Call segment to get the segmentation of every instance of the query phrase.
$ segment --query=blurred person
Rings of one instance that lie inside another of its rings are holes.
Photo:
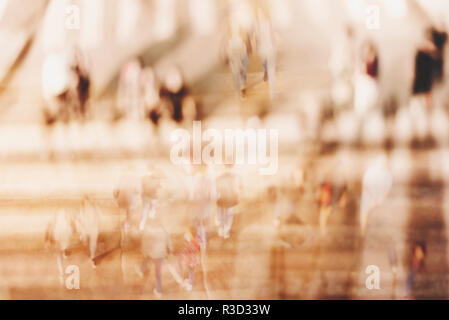
[[[163,111],[161,107],[161,99],[159,94],[160,86],[157,80],[155,73],[151,67],[145,67],[141,74],[141,82],[143,99],[144,109],[146,115],[155,126],[157,126],[161,117],[163,116]]]
[[[140,270],[142,275],[145,273],[148,263],[152,262],[155,268],[155,286],[154,293],[158,299],[162,296],[162,267],[169,253],[173,251],[172,243],[169,234],[159,221],[155,219],[145,225],[142,236],[141,243],[141,248],[144,259]]]
[[[120,210],[120,248],[121,262],[122,276],[125,277],[126,265],[126,252],[133,247],[136,243],[137,238],[141,235],[138,229],[142,223],[142,221],[138,222],[137,220],[143,216],[137,216],[136,212],[142,197],[142,183],[141,178],[133,174],[125,174],[120,177],[118,184],[113,191],[113,196]]]
[[[101,209],[96,205],[93,202],[90,198],[86,196],[83,200],[80,209],[76,222],[76,229],[79,234],[81,242],[88,244],[90,257],[92,263],[92,267],[96,269],[95,259],[97,244],[98,239],[101,215]]]
[[[398,264],[397,249],[393,244],[393,247],[389,249],[388,254],[388,258],[390,265],[392,273],[392,299],[395,299],[396,295],[396,284],[398,276],[398,269],[399,267]]]
[[[406,279],[406,294],[408,295],[413,290],[415,283],[415,278],[417,273],[423,269],[426,255],[426,246],[424,242],[418,242],[413,245],[412,250],[411,264],[410,269],[408,275]]]
[[[229,238],[229,234],[231,229],[234,215],[234,210],[239,201],[239,188],[238,177],[231,170],[232,165],[226,165],[226,171],[218,177],[216,181],[217,203],[217,218],[219,222],[219,229],[218,234],[225,239]]]
[[[423,96],[424,98],[426,107],[430,108],[432,105],[432,87],[443,79],[444,61],[444,51],[447,38],[447,34],[443,31],[439,31],[431,26],[426,32],[426,40],[420,46],[416,54],[415,63],[415,75],[413,83],[413,95],[418,97]]]
[[[186,114],[188,114],[191,120],[196,119],[196,106],[189,89],[184,80],[181,71],[178,67],[172,66],[166,73],[163,85],[160,90],[160,96],[165,106],[169,111],[170,116],[175,122],[180,123],[184,120]]]
[[[267,188],[267,198],[269,202],[273,205],[273,209],[272,207],[274,217],[273,220],[273,224],[275,227],[279,227],[281,222],[282,209],[282,201],[281,194],[280,190],[274,185],[272,185]]]
[[[157,194],[159,189],[161,185],[161,178],[158,174],[154,173],[146,174],[142,179],[142,201],[143,207],[142,212],[142,216],[139,228],[141,230],[143,230],[146,223],[148,216],[150,219],[154,219],[156,215],[157,198]]]
[[[343,208],[346,206],[347,198],[347,188],[346,184],[339,184],[326,181],[321,185],[320,190],[320,195],[319,199],[320,207],[319,215],[320,237],[324,237],[326,234],[326,228],[328,219],[331,214],[335,209],[339,208]]]
[[[420,45],[417,51],[415,59],[415,73],[413,81],[412,96],[410,107],[415,119],[414,126],[419,138],[428,138],[431,113],[431,108],[433,104],[434,88],[442,82],[444,73],[444,55],[445,45],[447,41],[447,36],[446,32],[437,30],[433,27],[426,29],[425,39]]]
[[[76,47],[74,50],[74,55],[72,69],[76,76],[77,107],[77,112],[82,119],[86,118],[87,110],[86,106],[89,98],[91,84],[88,66],[87,58],[80,48]]]
[[[356,50],[356,46],[355,31],[352,25],[347,24],[341,31],[340,30],[334,38],[332,44],[330,63],[330,67],[333,79],[332,94],[333,103],[338,107],[342,107],[352,103],[353,93],[353,78],[355,70]]]
[[[378,88],[379,66],[379,59],[377,49],[372,41],[368,40],[364,44],[361,49],[361,58],[358,64],[354,78],[354,108],[357,115],[363,118],[367,113],[371,109],[375,106],[378,100]]]
[[[234,24],[231,23],[231,27],[229,29],[225,45],[225,49],[226,59],[230,69],[234,83],[235,90],[243,97],[246,96],[246,73],[249,60],[248,53],[249,49],[248,48],[247,36],[244,31],[239,28]]]
[[[362,192],[360,206],[360,215],[361,233],[363,237],[365,235],[369,216],[370,213],[384,202],[391,189],[393,181],[387,162],[387,157],[381,156],[376,159],[372,165],[368,166],[364,173],[362,181]]]
[[[201,248],[205,250],[207,241],[207,233],[209,226],[213,208],[216,198],[215,182],[206,174],[207,166],[203,163],[198,165],[192,165],[192,173],[190,178],[189,197],[189,202],[190,216],[196,235],[199,237]]]
[[[263,79],[266,83],[268,81],[270,92],[270,98],[273,99],[275,92],[275,84],[276,62],[276,54],[275,39],[272,25],[270,20],[263,10],[259,8],[257,11],[256,29],[256,41],[257,51],[260,58],[262,62],[264,73]]]
[[[133,213],[139,205],[142,197],[142,182],[140,178],[136,175],[132,174],[126,174],[120,177],[118,184],[113,191],[113,196],[117,204],[121,211],[125,213],[125,218],[123,226],[123,230],[126,235],[134,223],[134,217]]]
[[[372,42],[368,42],[365,48],[364,55],[365,73],[373,79],[376,80],[378,79],[379,69],[378,55],[377,50]]]
[[[74,101],[74,93],[73,86],[76,80],[76,76],[70,66],[71,62],[69,53],[66,51],[59,51],[45,56],[42,68],[42,93],[44,100],[43,114],[45,122],[48,125],[54,124],[57,121],[61,121],[68,122],[73,112],[72,104]]]
[[[288,182],[289,188],[288,192],[289,194],[289,210],[292,214],[296,215],[296,208],[302,197],[304,195],[305,189],[306,174],[303,168],[302,164],[298,164],[291,168],[288,172],[289,176]]]
[[[184,235],[184,243],[182,248],[179,253],[179,267],[180,273],[183,279],[185,279],[182,284],[187,291],[191,291],[192,290],[195,273],[196,269],[200,263],[200,245],[198,237],[194,235],[194,230],[188,230]],[[187,277],[185,280],[186,272],[187,270]]]
[[[64,273],[63,265],[63,261],[66,257],[67,250],[72,242],[76,231],[76,227],[73,219],[63,208],[55,214],[47,226],[45,234],[45,242],[47,246],[56,250],[57,256],[57,263],[59,274],[59,279],[62,285],[64,283],[63,279]]]
[[[129,60],[122,68],[120,75],[117,96],[117,109],[119,117],[126,117],[136,119],[142,119],[144,114],[141,90],[141,75],[143,67],[143,60],[139,57]]]

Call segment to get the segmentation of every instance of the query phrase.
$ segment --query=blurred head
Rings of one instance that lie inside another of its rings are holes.
[[[172,92],[176,92],[180,90],[182,88],[183,84],[183,78],[180,69],[174,66],[167,70],[165,77],[165,84],[166,88]]]

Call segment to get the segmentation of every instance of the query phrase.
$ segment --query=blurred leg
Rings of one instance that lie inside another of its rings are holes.
[[[234,209],[235,208],[228,208],[226,209],[225,210],[225,219],[224,234],[224,238],[229,237],[229,233],[231,229],[233,221]]]
[[[61,252],[59,252],[57,256],[57,262],[59,274],[59,279],[61,284],[63,284],[64,281],[63,280],[64,271],[63,270],[63,253]]]
[[[160,294],[162,293],[162,267],[163,259],[153,259],[153,260],[155,267],[156,292]]]
[[[248,56],[246,56],[242,62],[242,65],[243,67],[240,74],[241,78],[241,84],[242,88],[240,89],[245,89],[246,87],[246,75],[248,63]]]
[[[267,59],[263,59],[262,62],[264,74],[263,79],[265,81],[269,80],[268,79],[268,69],[267,65],[268,65]]]
[[[320,209],[320,218],[319,216],[320,224],[320,236],[323,237],[326,233],[326,227],[328,216],[330,215],[331,209],[330,207],[325,206]]]
[[[150,201],[150,208],[149,215],[152,220],[155,216],[156,212],[156,200],[152,199]]]
[[[139,227],[140,230],[143,230],[146,224],[147,218],[148,218],[148,214],[150,210],[150,201],[146,197],[141,200],[143,200],[143,204],[141,221]]]
[[[146,257],[144,257],[143,261],[140,268],[141,275],[144,275],[146,271],[148,263],[148,260],[150,260]]]
[[[219,236],[223,236],[224,224],[224,211],[225,209],[219,206],[217,206],[217,216],[219,231]]]
[[[238,72],[233,72],[233,75],[232,73],[235,88],[237,91],[238,93],[241,89],[240,78],[240,76]]]
[[[276,64],[276,60],[274,57],[269,60],[271,61],[267,61],[267,73],[268,81],[270,92],[270,98],[272,99],[274,98],[275,90],[275,76]]]
[[[96,235],[94,236],[89,236],[89,242],[90,254],[90,258],[92,261],[92,265],[95,269],[95,264],[94,260],[96,252],[97,242],[97,237]]]
[[[195,267],[191,266],[190,265],[189,270],[188,281],[190,285],[193,285],[194,278],[195,272]]]

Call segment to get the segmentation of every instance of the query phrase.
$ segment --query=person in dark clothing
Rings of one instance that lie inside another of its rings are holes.
[[[77,65],[75,68],[75,72],[77,76],[78,80],[77,87],[76,87],[79,103],[79,111],[81,116],[84,117],[86,114],[86,104],[89,97],[90,80],[88,74]]]
[[[150,120],[153,124],[157,126],[162,115],[161,110],[160,112],[159,108],[155,108],[151,110],[150,109],[148,116]]]
[[[427,32],[427,45],[418,49],[415,60],[415,75],[413,85],[413,94],[418,95],[423,94],[426,99],[426,104],[429,108],[432,104],[432,100],[431,93],[433,85],[441,81],[443,76],[444,56],[444,47],[447,40],[447,36],[446,32],[441,32],[431,27]]]
[[[76,83],[75,87],[76,93],[76,106],[74,111],[78,117],[85,118],[87,110],[86,107],[89,96],[90,90],[90,78],[89,73],[87,69],[87,65],[86,58],[84,54],[80,49],[76,47],[74,54],[74,59],[72,69],[76,79]]]
[[[415,285],[415,275],[419,272],[424,268],[424,264],[426,255],[426,244],[423,242],[418,242],[414,244],[412,249],[412,253],[410,270],[406,280],[406,293],[409,294]]]
[[[367,43],[366,46],[364,53],[364,57],[365,69],[366,74],[370,76],[371,78],[376,79],[378,78],[379,71],[378,62],[378,56],[377,51],[373,43]]]
[[[161,98],[166,100],[172,119],[177,122],[182,122],[183,118],[183,102],[185,98],[189,95],[189,90],[184,84],[180,89],[176,91],[172,91],[164,86],[161,88],[160,93]],[[153,117],[155,118],[160,116],[154,112]]]
[[[186,85],[179,68],[173,67],[167,72],[163,86],[161,88],[159,93],[164,105],[168,110],[172,118],[175,122],[180,123],[186,118],[195,118],[196,112],[196,107],[191,95],[189,88]],[[153,114],[153,118],[157,118],[157,114]]]
[[[432,70],[433,60],[431,54],[420,49],[417,53],[415,60],[415,78],[413,88],[413,94],[429,93],[431,91],[433,79],[432,78]]]
[[[436,48],[437,52],[434,62],[434,70],[433,74],[435,82],[439,82],[441,81],[443,77],[444,63],[443,56],[444,58],[445,45],[447,41],[447,33],[443,31],[439,31],[435,29],[431,29],[431,32],[430,30],[432,40]]]

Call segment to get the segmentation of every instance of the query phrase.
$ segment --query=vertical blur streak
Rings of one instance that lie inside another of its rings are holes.
[[[81,19],[81,27],[80,42],[82,47],[87,48],[93,48],[97,47],[103,39],[104,12],[106,7],[105,4],[105,0],[83,0],[82,4]]]
[[[428,167],[415,171],[409,182],[409,198],[414,200],[411,203],[411,209],[407,224],[407,235],[406,250],[404,258],[408,274],[407,281],[407,290],[410,298],[419,299],[424,299],[430,295],[435,299],[447,299],[448,295],[448,284],[446,275],[447,265],[447,250],[445,234],[446,225],[443,214],[444,209],[443,207],[444,185],[441,179],[432,180]],[[417,244],[425,250],[424,254],[423,265],[418,268],[414,265],[416,259],[415,252]],[[436,259],[437,255],[442,258]]]
[[[155,33],[157,38],[162,40],[167,39],[173,35],[175,31],[176,27],[176,0],[156,0],[156,4],[155,8],[156,12],[155,17]]]
[[[0,0],[0,22],[3,17],[5,10],[8,4],[9,0]]]
[[[289,9],[289,4],[290,6],[289,0],[269,0],[269,7],[274,25],[277,27],[282,28],[282,29],[290,27],[292,22],[292,17],[291,12]]]
[[[133,31],[134,31],[138,22],[139,14],[141,11],[141,0],[119,0],[118,7],[119,18],[117,22],[117,35],[118,39],[117,39],[120,44],[126,44]]]
[[[42,34],[44,51],[47,52],[52,52],[62,50],[66,44],[66,29],[64,28],[65,16],[63,13],[65,13],[65,8],[70,3],[66,0],[59,1],[51,1],[48,7],[44,22]]]
[[[192,0],[189,2],[190,16],[191,22],[196,33],[202,35],[206,35],[211,34],[214,30],[216,26],[216,0]]]

